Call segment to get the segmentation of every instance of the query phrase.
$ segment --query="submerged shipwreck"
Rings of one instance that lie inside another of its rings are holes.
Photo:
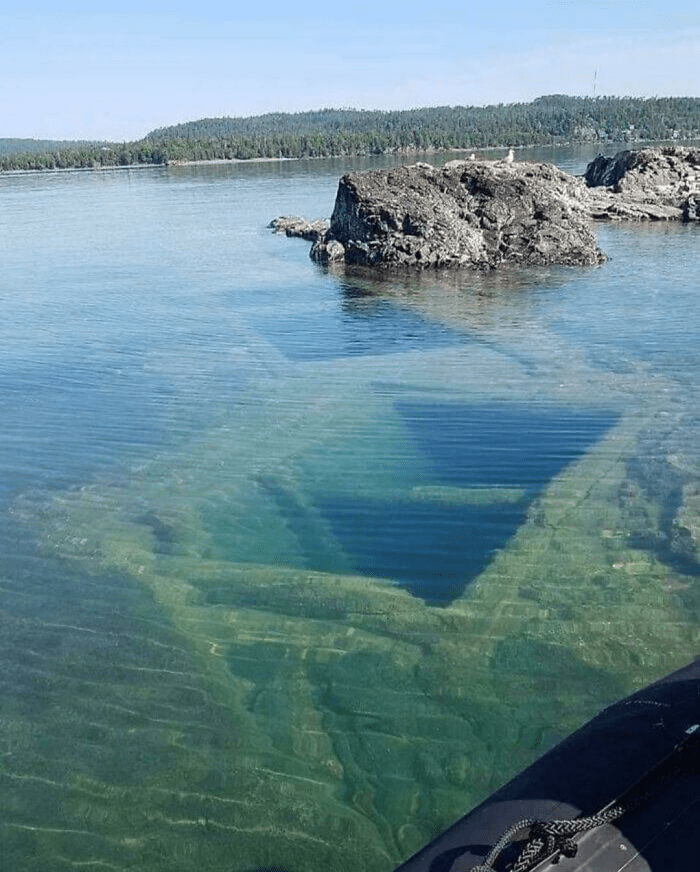
[[[395,872],[622,872],[693,872],[698,867],[696,841],[700,818],[700,664],[698,660],[605,709],[401,864]],[[670,147],[596,157],[580,179],[543,163],[471,160],[450,162],[439,168],[426,164],[345,175],[340,181],[330,224],[294,218],[275,219],[273,229],[312,241],[311,257],[319,263],[390,269],[470,268],[489,271],[501,266],[596,265],[604,260],[591,228],[598,221],[697,221],[700,201],[700,149]]]
[[[271,222],[272,229],[312,240],[311,257],[321,264],[341,264],[385,268],[462,268],[493,269],[500,266],[595,265],[605,260],[591,229],[592,220],[647,220],[684,221],[697,220],[700,197],[700,150],[683,147],[624,151],[608,159],[600,155],[589,165],[582,179],[568,174],[549,164],[513,161],[511,152],[505,160],[453,160],[438,168],[424,162],[382,170],[349,173],[341,178],[330,223],[282,217]]]
[[[38,872],[84,868],[230,872],[465,872],[526,862],[563,871],[694,872],[699,805],[694,759],[700,698],[695,668],[630,697],[700,654],[700,386],[697,225],[663,222],[602,226],[585,217],[611,260],[593,268],[504,268],[320,267],[306,259],[310,244],[240,233],[238,247],[202,226],[202,214],[235,215],[230,226],[251,226],[279,174],[260,167],[232,200],[230,169],[193,171],[191,184],[173,185],[168,173],[142,179],[149,206],[138,219],[148,228],[156,202],[173,214],[158,237],[174,268],[153,270],[140,234],[111,285],[101,244],[76,273],[74,240],[53,248],[35,293],[58,302],[47,314],[58,342],[46,344],[44,319],[35,323],[36,355],[22,332],[8,346],[6,418],[3,609],[5,700],[0,733],[3,755],[3,868]],[[52,210],[36,225],[37,197],[16,197],[21,293],[10,296],[23,319],[33,292],[37,234],[51,234]],[[335,191],[322,167],[290,172],[290,192],[332,208]],[[98,284],[113,331],[95,347],[93,319],[73,330],[75,306]],[[606,168],[604,185],[566,182],[611,222],[623,206]],[[63,177],[61,213],[83,215],[84,188]],[[135,179],[114,176],[116,202],[133,203]],[[129,293],[151,277],[155,286],[135,311]],[[495,173],[517,182],[520,161],[497,163]],[[30,382],[37,388],[25,404],[13,402]],[[30,176],[11,186],[37,194]],[[180,318],[168,318],[174,299],[184,300]],[[683,216],[676,206],[658,203],[651,208]],[[57,201],[52,181],[41,202]],[[108,245],[114,228],[108,220],[101,230]],[[95,202],[114,199],[111,183]],[[202,232],[214,247],[202,255]]]

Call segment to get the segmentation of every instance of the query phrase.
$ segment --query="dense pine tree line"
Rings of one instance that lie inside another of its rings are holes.
[[[161,148],[152,145],[143,140],[138,142],[119,144],[71,143],[47,143],[48,147],[44,150],[36,149],[13,152],[6,147],[0,149],[0,171],[92,168],[157,164],[163,164],[168,161]]]
[[[22,143],[18,140],[0,140],[0,170],[24,170],[165,164],[178,161],[267,158],[295,158],[373,154],[419,150],[475,149],[497,146],[522,146],[591,141],[610,142],[700,138],[700,98],[630,98],[608,97],[589,98],[551,95],[526,104],[510,104],[482,107],[439,107],[399,111],[377,111],[334,109],[297,113],[276,113],[246,118],[208,118],[155,130],[139,141],[127,143],[46,143],[47,147],[9,149],[8,143]]]

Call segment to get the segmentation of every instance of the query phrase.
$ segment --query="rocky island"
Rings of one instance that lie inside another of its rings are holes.
[[[319,263],[337,263],[383,268],[465,268],[493,269],[506,264],[521,266],[566,265],[592,265],[604,261],[591,227],[594,220],[695,220],[700,199],[700,150],[678,147],[621,152],[612,158],[598,157],[588,167],[583,178],[567,174],[549,163],[514,162],[512,151],[505,160],[453,160],[438,168],[426,163],[347,174],[340,180],[330,224],[304,222],[298,218],[278,218],[270,224],[275,230],[312,240],[311,257]]]
[[[505,263],[522,265],[573,264],[596,264],[604,259],[576,195],[581,183],[550,164],[468,160],[451,161],[439,169],[425,163],[382,170],[348,174],[341,179],[328,232],[314,244],[310,255],[319,262],[342,260],[347,264],[388,267],[406,266],[421,268],[467,267],[491,269]]]
[[[587,188],[588,211],[593,219],[628,220],[697,220],[700,201],[700,149],[674,146],[663,148],[652,148],[639,151],[626,150],[608,158],[600,155],[588,165],[583,178]]]

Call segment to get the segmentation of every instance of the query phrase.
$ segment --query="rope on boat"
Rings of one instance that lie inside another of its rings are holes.
[[[527,872],[546,859],[555,865],[562,857],[575,858],[578,848],[573,837],[614,821],[630,810],[642,804],[674,779],[690,769],[692,764],[696,764],[700,745],[700,725],[696,724],[687,729],[685,738],[661,761],[647,773],[618,801],[613,801],[594,815],[572,819],[545,821],[534,819],[524,819],[512,825],[492,848],[482,864],[472,867],[471,872],[497,872],[495,865],[503,852],[521,831],[529,830],[528,836],[515,862],[505,867],[510,872]]]

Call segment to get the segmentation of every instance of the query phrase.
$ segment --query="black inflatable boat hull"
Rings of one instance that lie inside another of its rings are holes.
[[[575,837],[576,857],[542,858],[531,868],[544,872],[700,872],[700,770],[698,766],[700,733],[700,659],[608,708],[537,761],[398,868],[397,872],[467,872],[483,863],[490,850],[513,824],[527,818],[548,821],[592,816],[610,804],[637,794],[629,809],[613,823],[605,823]],[[493,864],[496,870],[504,869],[513,858],[512,849]],[[645,786],[653,782],[653,791]]]

